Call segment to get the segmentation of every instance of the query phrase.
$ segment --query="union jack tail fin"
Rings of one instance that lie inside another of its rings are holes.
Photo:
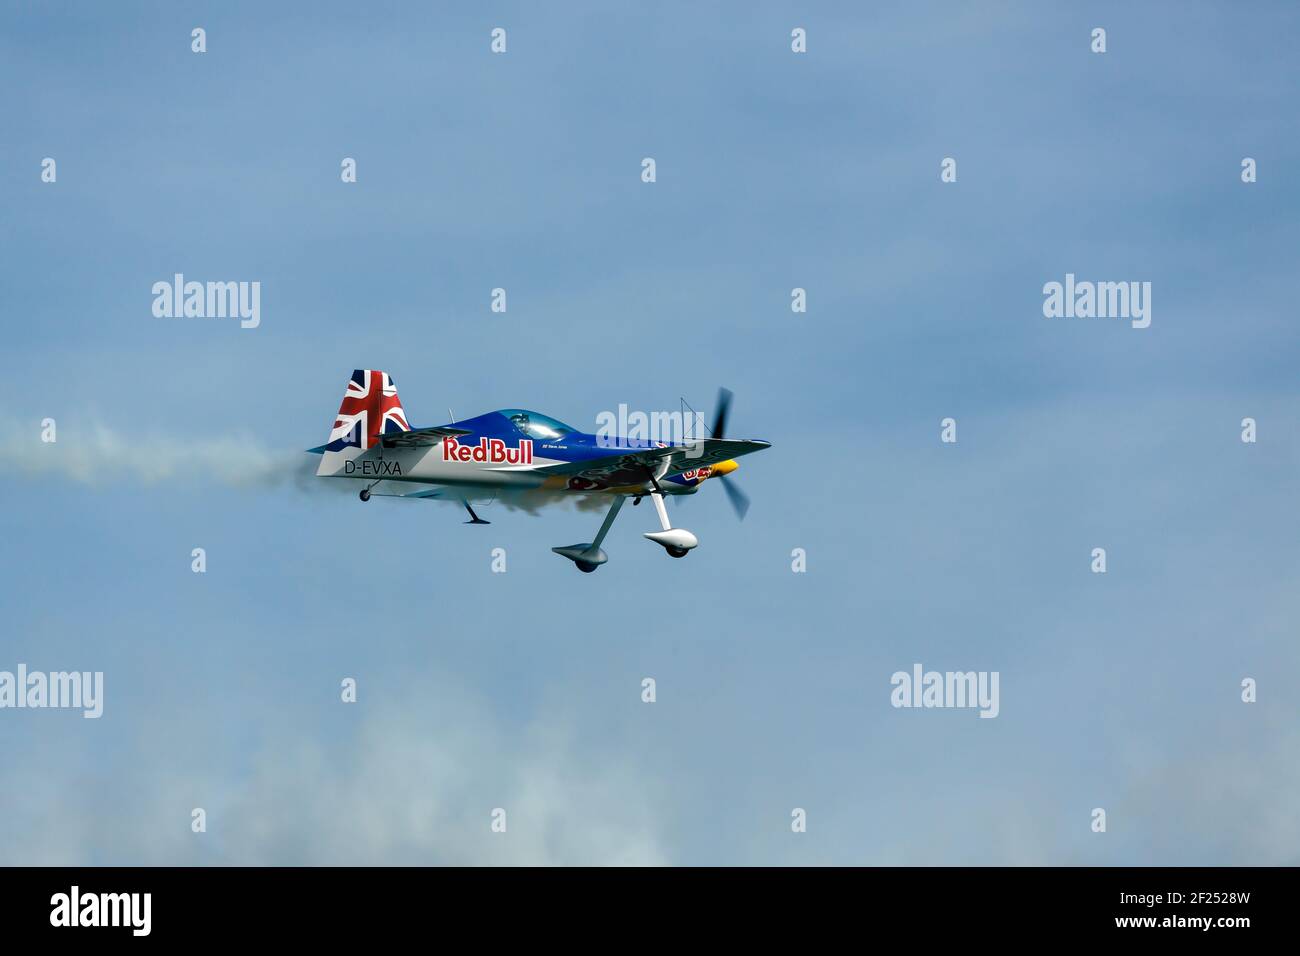
[[[318,450],[325,454],[317,474],[334,474],[341,466],[342,461],[355,458],[376,444],[380,436],[411,430],[392,379],[386,372],[375,370],[354,370],[349,381],[327,443]]]

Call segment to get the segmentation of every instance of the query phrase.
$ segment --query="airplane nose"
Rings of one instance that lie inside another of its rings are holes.
[[[738,469],[739,465],[735,460],[726,460],[712,465],[712,475],[723,476],[727,475]]]

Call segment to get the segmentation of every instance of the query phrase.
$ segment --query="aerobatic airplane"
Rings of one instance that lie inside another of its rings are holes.
[[[473,524],[487,524],[473,510],[471,499],[510,489],[611,496],[611,504],[594,541],[551,549],[589,573],[609,559],[600,546],[627,497],[638,505],[644,496],[652,500],[662,529],[644,534],[674,557],[683,557],[700,543],[692,532],[671,526],[663,499],[668,496],[695,494],[706,479],[720,477],[732,505],[742,519],[748,508],[748,498],[726,478],[738,468],[735,458],[770,447],[767,441],[727,439],[724,435],[732,393],[722,390],[710,437],[673,443],[584,433],[551,417],[523,409],[503,409],[441,426],[410,428],[390,375],[378,370],[355,370],[351,377],[327,444],[309,450],[322,456],[316,475],[366,480],[359,498],[367,502],[373,494],[392,497],[449,499],[463,503]]]

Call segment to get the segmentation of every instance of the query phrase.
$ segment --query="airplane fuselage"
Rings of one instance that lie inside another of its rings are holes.
[[[359,479],[402,481],[469,487],[541,488],[579,493],[614,491],[626,493],[650,486],[648,476],[631,476],[611,470],[609,483],[597,479],[545,474],[546,467],[659,448],[669,444],[575,432],[550,441],[473,431],[474,420],[456,423],[456,427],[470,430],[470,434],[445,438],[436,445],[414,448],[386,447],[382,437],[372,448],[344,462],[334,476]],[[666,494],[694,493],[699,483],[719,467],[715,465],[698,468],[677,468],[668,473],[655,475]]]
[[[322,456],[316,475],[365,481],[358,497],[367,502],[372,496],[459,499],[474,525],[488,524],[474,510],[472,501],[482,493],[516,489],[580,494],[607,493],[610,499],[608,513],[593,541],[552,548],[584,572],[592,572],[609,559],[600,546],[626,498],[638,503],[646,496],[651,500],[661,529],[644,534],[675,558],[684,557],[700,543],[693,533],[672,525],[664,503],[667,496],[696,493],[701,482],[713,476],[726,476],[738,467],[735,458],[771,447],[765,440],[723,438],[731,394],[723,389],[711,437],[687,441],[665,441],[585,433],[548,416],[524,409],[504,409],[444,425],[411,428],[390,375],[380,370],[358,369],[352,374],[326,444],[310,450]],[[749,499],[728,481],[721,484],[738,516],[744,518]],[[375,490],[391,483],[408,485],[400,490]]]

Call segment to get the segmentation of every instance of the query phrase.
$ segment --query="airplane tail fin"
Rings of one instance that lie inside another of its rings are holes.
[[[349,381],[327,443],[316,450],[324,454],[317,475],[334,475],[341,470],[344,462],[357,457],[376,444],[380,436],[411,430],[392,379],[386,372],[375,370],[354,370]]]

